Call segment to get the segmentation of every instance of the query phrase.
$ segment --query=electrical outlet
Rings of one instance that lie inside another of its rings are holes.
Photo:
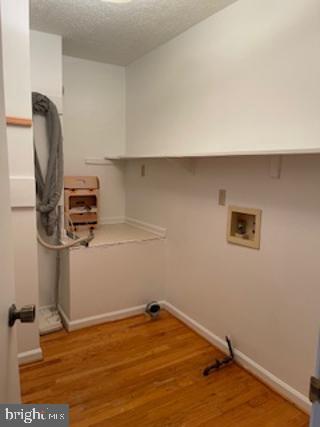
[[[226,204],[226,190],[222,189],[220,189],[219,192],[219,196],[218,198],[220,207],[221,206],[225,206]]]

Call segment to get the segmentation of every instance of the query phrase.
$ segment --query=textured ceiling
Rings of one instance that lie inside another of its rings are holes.
[[[64,53],[68,55],[115,64],[126,65],[158,46],[162,44],[204,19],[237,0],[134,0],[130,3],[117,4],[104,2],[100,0],[31,0],[31,29],[62,35],[63,38]]]

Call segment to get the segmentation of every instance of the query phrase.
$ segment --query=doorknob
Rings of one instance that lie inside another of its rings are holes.
[[[34,322],[35,318],[35,313],[36,309],[35,305],[29,305],[23,306],[19,311],[14,304],[12,304],[9,310],[9,321],[8,323],[11,328],[14,325],[16,320],[20,320],[23,323],[30,323]]]

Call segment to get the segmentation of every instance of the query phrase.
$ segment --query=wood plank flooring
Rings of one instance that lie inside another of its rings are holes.
[[[71,425],[79,427],[145,427],[206,427],[308,427],[308,417],[257,380],[237,365],[230,366],[208,377],[202,377],[202,369],[217,357],[221,357],[221,353],[183,324],[166,312],[162,312],[161,320],[151,321],[144,315],[68,333],[64,331],[45,336],[41,340],[45,360],[20,368],[23,403],[68,403],[70,407]]]

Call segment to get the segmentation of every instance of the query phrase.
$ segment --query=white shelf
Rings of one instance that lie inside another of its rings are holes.
[[[179,154],[170,153],[166,154],[156,155],[149,154],[143,155],[136,155],[114,156],[106,156],[104,160],[115,161],[127,160],[152,159],[192,159],[199,158],[218,157],[241,156],[258,156],[287,155],[316,154],[320,154],[320,147],[318,148],[292,149],[266,150],[249,150],[229,151],[213,152],[201,153]]]
[[[105,158],[87,158],[83,160],[86,165],[104,166],[107,165],[111,165],[112,163],[109,159]]]

